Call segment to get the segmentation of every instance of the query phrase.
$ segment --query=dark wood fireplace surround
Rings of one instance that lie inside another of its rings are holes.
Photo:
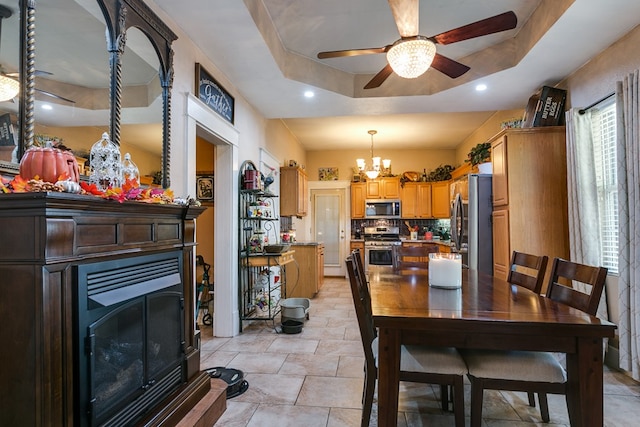
[[[56,193],[23,193],[19,194],[0,194],[0,344],[3,348],[0,352],[0,425],[43,426],[74,426],[74,382],[73,267],[81,264],[112,260],[133,256],[181,250],[183,259],[183,282],[185,302],[184,319],[184,348],[187,382],[153,409],[140,426],[176,426],[210,391],[212,380],[206,372],[200,371],[200,354],[194,322],[194,282],[195,220],[204,208],[108,201],[96,197]],[[226,405],[223,389],[221,396],[209,405],[223,412]]]

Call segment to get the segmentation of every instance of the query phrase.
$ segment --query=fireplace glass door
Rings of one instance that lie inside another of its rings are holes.
[[[131,424],[185,381],[183,322],[184,316],[184,302],[181,279],[181,254],[172,253],[130,258],[125,261],[96,263],[77,267],[78,281],[78,379],[79,410],[82,426],[114,426]]]

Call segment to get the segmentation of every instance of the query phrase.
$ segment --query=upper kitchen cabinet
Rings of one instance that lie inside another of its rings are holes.
[[[565,127],[539,127],[538,128],[508,129],[499,133],[490,141],[492,145],[493,180],[493,219],[494,275],[506,279],[512,251],[516,250],[537,255],[547,255],[551,259],[559,257],[568,259],[569,256]]]
[[[307,215],[308,209],[308,179],[305,171],[299,167],[280,167],[280,216],[291,216],[302,217]]]
[[[445,219],[450,218],[450,197],[449,188],[450,182],[448,181],[431,182],[431,213],[434,218]]]
[[[372,180],[366,180],[366,199],[400,199],[400,184],[399,177],[383,177]]]
[[[449,206],[449,181],[437,182],[406,182],[401,190],[402,218],[441,218],[446,219],[450,217]]]
[[[431,183],[425,182],[406,182],[403,187],[401,193],[401,213],[403,218],[432,218],[432,202]]]
[[[366,183],[362,182],[363,183],[351,183],[351,217],[352,219],[365,217],[365,210],[366,188]]]

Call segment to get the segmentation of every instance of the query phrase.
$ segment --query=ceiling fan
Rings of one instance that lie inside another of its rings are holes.
[[[395,21],[401,38],[393,43],[382,47],[319,52],[317,55],[318,59],[386,53],[388,64],[365,85],[364,89],[377,88],[394,72],[401,77],[408,78],[415,78],[423,74],[430,66],[452,78],[460,77],[471,68],[465,65],[437,53],[435,45],[440,44],[445,45],[482,36],[512,29],[517,26],[517,18],[514,12],[510,11],[429,37],[419,35],[419,0],[388,0]]]
[[[0,63],[0,94],[0,101],[11,100],[17,95],[18,87],[17,83],[20,74],[16,72],[6,72]],[[8,18],[12,16],[12,11],[4,5],[0,5],[0,34],[1,36],[2,22],[3,18]],[[36,91],[42,94],[71,103],[75,103],[75,101],[41,89],[35,88]],[[35,77],[53,75],[52,73],[45,71],[35,70]],[[3,85],[12,86],[6,88],[7,92],[4,91]]]

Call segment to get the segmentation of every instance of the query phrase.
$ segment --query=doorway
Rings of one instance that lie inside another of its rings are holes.
[[[343,261],[346,255],[347,233],[346,206],[346,190],[343,188],[336,188],[332,189],[311,189],[312,234],[312,240],[324,243],[324,275],[329,276],[345,276],[345,270]]]

